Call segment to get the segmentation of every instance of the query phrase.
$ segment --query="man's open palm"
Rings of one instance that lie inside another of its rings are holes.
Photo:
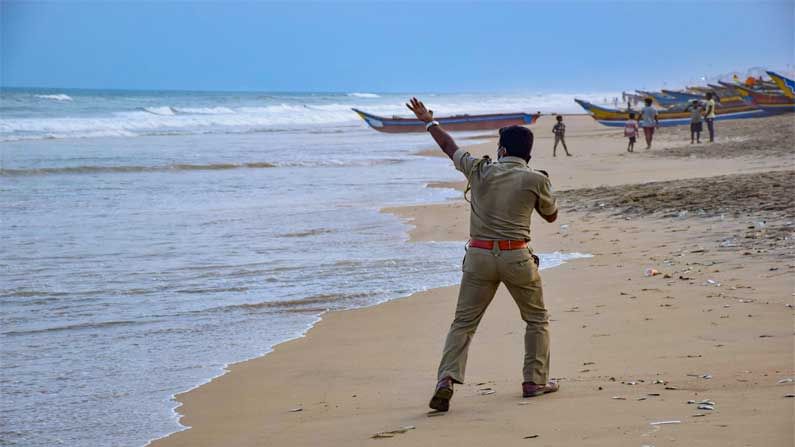
[[[427,109],[425,105],[415,97],[412,97],[409,103],[406,104],[409,109],[413,112],[418,119],[426,123],[433,121],[433,112]]]

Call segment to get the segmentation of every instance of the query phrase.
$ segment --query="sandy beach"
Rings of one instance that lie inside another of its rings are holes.
[[[281,344],[266,356],[230,366],[228,373],[201,387],[177,396],[182,424],[191,428],[152,443],[157,446],[523,446],[793,446],[795,351],[793,324],[795,256],[793,240],[795,165],[795,123],[790,115],[717,123],[717,143],[690,146],[686,128],[661,128],[651,151],[644,151],[640,142],[630,155],[621,130],[602,127],[586,116],[567,116],[567,142],[574,157],[552,157],[552,117],[544,116],[532,128],[536,136],[531,167],[548,170],[560,201],[561,215],[553,225],[534,219],[532,247],[538,252],[579,252],[594,255],[542,272],[546,303],[551,313],[552,375],[560,380],[561,392],[535,399],[521,399],[522,322],[508,293],[502,286],[482,322],[470,350],[467,383],[457,387],[449,414],[429,415],[427,407],[445,335],[454,311],[458,287],[435,289],[373,307],[326,314],[306,337]],[[384,210],[413,224],[412,241],[465,241],[468,236],[468,204],[460,199],[446,203]],[[467,148],[474,154],[496,154],[496,144],[493,136]],[[429,139],[427,155],[442,156]],[[464,182],[429,185],[462,189]],[[711,401],[713,409],[698,409],[700,401]],[[645,276],[646,269],[654,269],[660,274]]]

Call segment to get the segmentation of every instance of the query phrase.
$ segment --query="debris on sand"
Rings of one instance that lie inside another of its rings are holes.
[[[395,430],[382,432],[377,433],[371,436],[371,439],[389,438],[393,438],[396,434],[402,434],[412,430],[416,429],[416,427],[412,425],[408,425]]]
[[[303,411],[303,409],[302,407],[299,407],[295,408],[288,410],[288,412],[299,412]]]
[[[654,426],[663,425],[679,424],[682,422],[678,420],[667,420],[669,421],[664,421],[650,422],[650,425]]]
[[[532,435],[526,436],[522,439],[529,439],[538,438],[539,436],[538,434],[534,434]]]

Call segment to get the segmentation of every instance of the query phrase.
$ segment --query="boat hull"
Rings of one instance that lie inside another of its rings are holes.
[[[509,114],[467,115],[435,118],[447,131],[473,131],[492,130],[513,125],[529,125],[535,123],[539,115],[523,113],[513,113]],[[401,118],[389,118],[370,114],[357,109],[353,109],[372,129],[386,133],[413,133],[426,131],[425,124],[417,119]]]
[[[786,90],[782,89],[784,93],[776,94],[771,94],[759,93],[743,87],[737,87],[737,89],[751,97],[751,98],[755,105],[769,114],[777,114],[795,112],[795,99],[789,97],[784,94]]]
[[[756,118],[767,115],[766,110],[758,109],[734,113],[729,113],[715,116],[715,121],[738,119]],[[686,118],[661,118],[659,121],[660,127],[670,127],[690,124],[690,117]],[[600,124],[610,127],[625,127],[626,119],[621,121],[611,120],[602,120],[595,118]]]
[[[776,84],[786,97],[791,100],[795,100],[795,80],[793,80],[771,71],[766,72]]]
[[[795,103],[785,103],[783,104],[759,104],[759,108],[763,110],[769,114],[775,114],[788,113],[795,112]]]
[[[628,112],[615,109],[609,109],[592,104],[582,100],[574,99],[578,104],[590,113],[595,120],[603,125],[611,127],[623,127],[628,119]],[[721,107],[716,110],[716,121],[736,119],[741,119],[754,118],[766,115],[765,111],[757,107],[746,105],[739,105],[735,107]],[[659,126],[664,127],[686,125],[690,123],[690,114],[687,112],[672,112],[658,111]],[[636,116],[641,112],[635,111]]]

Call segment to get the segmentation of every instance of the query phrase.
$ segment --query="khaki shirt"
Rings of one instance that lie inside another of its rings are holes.
[[[715,118],[716,107],[716,103],[714,99],[711,99],[707,101],[707,108],[709,111],[706,116],[706,118]]]
[[[531,215],[534,209],[545,216],[553,215],[557,210],[557,203],[551,191],[551,183],[546,176],[531,169],[523,159],[511,156],[506,156],[495,162],[482,162],[462,149],[458,149],[453,156],[454,166],[465,175],[470,183],[471,189],[470,237],[474,239],[491,240],[519,240],[530,241],[530,231]]]

